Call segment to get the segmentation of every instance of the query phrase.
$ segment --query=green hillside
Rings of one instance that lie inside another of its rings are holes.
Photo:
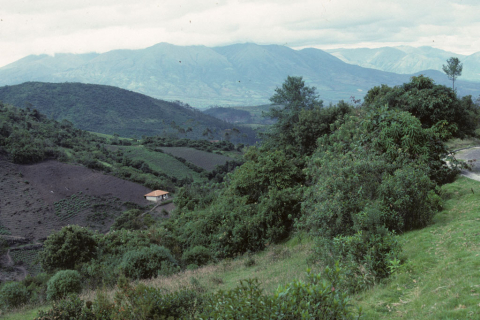
[[[202,134],[208,127],[216,139],[221,139],[225,130],[232,129],[232,125],[203,113],[193,108],[179,102],[168,102],[130,91],[110,86],[75,83],[51,83],[30,82],[19,85],[0,87],[0,101],[24,108],[35,109],[53,119],[60,121],[64,119],[69,121],[79,128],[85,130],[109,134],[118,134],[125,137],[135,137],[158,135],[169,135],[180,138],[203,138]],[[231,140],[236,141],[253,143],[255,134],[252,130],[243,129],[242,134]]]

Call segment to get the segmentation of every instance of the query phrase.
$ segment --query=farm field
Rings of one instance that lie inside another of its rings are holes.
[[[194,171],[178,160],[167,154],[159,152],[151,151],[143,146],[117,146],[124,151],[124,154],[129,156],[133,160],[141,160],[146,162],[150,167],[152,169],[180,179],[192,177],[195,182],[205,181],[205,179],[202,175]]]
[[[225,162],[233,160],[232,158],[214,153],[198,150],[193,148],[185,147],[160,147],[166,153],[171,154],[174,156],[183,158],[189,162],[208,171],[214,170],[216,165],[221,165],[225,164]]]

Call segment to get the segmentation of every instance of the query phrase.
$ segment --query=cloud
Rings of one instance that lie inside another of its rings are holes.
[[[392,1],[372,0],[357,1],[343,0],[299,0],[295,1],[251,0],[209,0],[194,2],[187,0],[164,0],[160,1],[146,0],[38,0],[34,1],[22,0],[11,1],[1,0],[0,10],[0,46],[5,49],[0,57],[0,66],[30,54],[65,52],[79,53],[86,52],[102,52],[122,48],[139,49],[161,42],[168,42],[179,45],[201,45],[214,46],[245,42],[285,44],[294,48],[307,47],[327,48],[342,47],[374,47],[404,44],[413,46],[428,45],[459,53],[471,53],[480,51],[480,43],[478,39],[480,2],[475,0],[396,0]]]

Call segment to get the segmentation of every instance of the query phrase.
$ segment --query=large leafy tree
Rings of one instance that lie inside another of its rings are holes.
[[[438,132],[433,128],[422,128],[420,121],[408,113],[382,107],[375,108],[357,116],[351,116],[332,134],[321,138],[319,147],[311,157],[307,172],[311,182],[303,203],[303,216],[300,220],[300,225],[319,235],[326,236],[351,235],[359,231],[376,233],[378,228],[386,228],[391,231],[404,231],[426,225],[438,209],[439,198],[435,194],[435,180],[441,179],[438,166],[442,166],[446,170],[451,170],[444,163],[436,164],[441,156],[439,147],[434,141],[438,139]]]
[[[316,142],[319,137],[330,133],[330,125],[350,112],[353,108],[345,102],[341,101],[335,106],[330,105],[328,108],[323,108],[323,102],[320,100],[315,87],[307,87],[301,77],[294,77],[288,76],[281,88],[276,88],[275,93],[269,100],[275,105],[263,116],[276,120],[267,133],[263,143],[270,148],[279,148],[286,151],[286,154],[301,158],[306,155],[311,155],[316,147]]]
[[[93,233],[89,229],[74,225],[70,225],[64,227],[59,231],[50,235],[44,242],[44,248],[40,255],[40,262],[44,270],[51,272],[58,269],[74,269],[76,265],[86,262],[95,257],[97,253],[97,241]]]
[[[456,94],[452,89],[442,85],[435,84],[433,80],[427,77],[420,75],[421,76],[411,78],[411,81],[400,86],[392,87],[384,85],[370,89],[365,97],[364,103],[367,107],[377,107],[386,105],[390,108],[398,109],[409,112],[420,120],[424,128],[439,127],[444,129],[443,139],[447,139],[452,136],[461,138],[475,135],[475,131],[478,120],[478,109],[472,101],[470,96],[459,99]]]
[[[452,80],[453,90],[455,90],[454,84],[457,77],[461,76],[463,68],[463,65],[457,57],[452,57],[447,60],[447,64],[442,66],[443,71],[444,71],[450,80]]]
[[[320,100],[315,87],[307,87],[302,77],[296,77],[288,76],[282,86],[275,89],[275,94],[269,99],[275,106],[263,115],[276,121],[271,127],[267,134],[268,142],[278,147],[288,148],[295,144],[295,125],[299,122],[301,111],[312,110],[316,107],[321,109],[324,103]]]

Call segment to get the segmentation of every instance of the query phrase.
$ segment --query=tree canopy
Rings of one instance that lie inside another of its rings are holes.
[[[452,80],[453,88],[454,91],[455,89],[454,84],[457,77],[461,76],[463,68],[463,65],[457,57],[452,57],[447,60],[447,65],[443,65],[442,68],[450,80]]]

